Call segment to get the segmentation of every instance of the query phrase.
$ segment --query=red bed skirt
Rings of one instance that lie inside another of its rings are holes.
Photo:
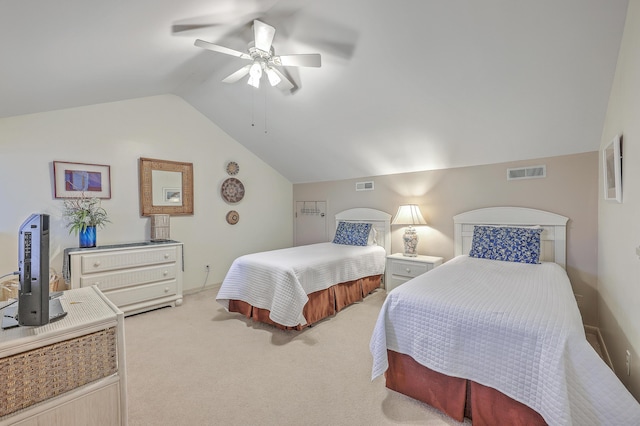
[[[449,376],[439,373],[419,364],[411,356],[387,350],[389,367],[385,374],[387,387],[391,389],[433,406],[461,423],[465,417],[472,419],[474,426],[537,426],[547,425],[541,415],[527,406],[509,397],[494,389],[469,380]]]
[[[309,300],[305,305],[303,309],[303,314],[308,323],[304,325],[298,325],[294,327],[286,326],[276,323],[269,318],[270,310],[255,307],[246,302],[239,300],[229,300],[229,312],[235,312],[240,313],[256,321],[272,325],[285,330],[300,330],[309,326],[327,317],[334,315],[345,307],[361,300],[374,290],[380,287],[382,275],[375,275],[344,283],[337,284],[326,289],[312,293],[308,295]]]

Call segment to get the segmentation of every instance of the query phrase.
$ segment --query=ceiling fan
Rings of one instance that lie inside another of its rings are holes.
[[[254,41],[249,43],[247,52],[243,52],[198,39],[194,42],[195,46],[251,61],[251,63],[241,68],[221,81],[233,84],[249,74],[248,84],[258,89],[262,75],[266,74],[270,84],[289,91],[295,87],[292,81],[279,70],[276,66],[311,67],[321,67],[321,54],[313,54],[275,55],[272,44],[275,33],[275,28],[258,20],[253,20]]]

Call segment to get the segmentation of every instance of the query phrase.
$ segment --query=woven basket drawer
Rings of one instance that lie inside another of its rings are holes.
[[[86,274],[95,273],[140,266],[176,262],[178,250],[174,245],[170,247],[163,247],[155,249],[133,250],[121,251],[113,253],[105,252],[107,253],[85,254],[81,255],[81,274]]]
[[[80,277],[80,286],[85,287],[93,285],[97,285],[101,291],[106,292],[114,289],[123,288],[135,285],[150,283],[166,280],[175,280],[176,276],[176,263],[172,264],[162,265],[132,270],[127,270],[111,272],[103,274],[93,274],[86,276]]]
[[[177,294],[177,282],[175,280],[139,286],[107,292],[105,294],[113,303],[120,307],[133,304],[169,296],[173,296]]]
[[[117,370],[116,328],[110,328],[101,331],[0,359],[0,417],[4,416],[106,377],[115,374]]]

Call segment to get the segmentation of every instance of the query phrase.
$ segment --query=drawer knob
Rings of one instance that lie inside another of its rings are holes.
[[[164,293],[168,293],[170,291],[169,287],[165,287],[164,291],[166,292]]]
[[[101,262],[99,261],[95,261],[94,263],[94,267],[99,267],[101,264]]]
[[[411,272],[411,269],[410,268],[406,268],[406,272],[409,273]]]
[[[169,254],[167,252],[164,256],[165,259],[168,259],[169,258]]]
[[[168,275],[168,271],[166,269],[163,273],[164,276],[167,276]]]

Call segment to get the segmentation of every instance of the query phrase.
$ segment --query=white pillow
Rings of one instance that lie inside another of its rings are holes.
[[[377,233],[376,229],[372,226],[370,232],[369,231],[368,241],[367,245],[376,245],[377,243]]]

